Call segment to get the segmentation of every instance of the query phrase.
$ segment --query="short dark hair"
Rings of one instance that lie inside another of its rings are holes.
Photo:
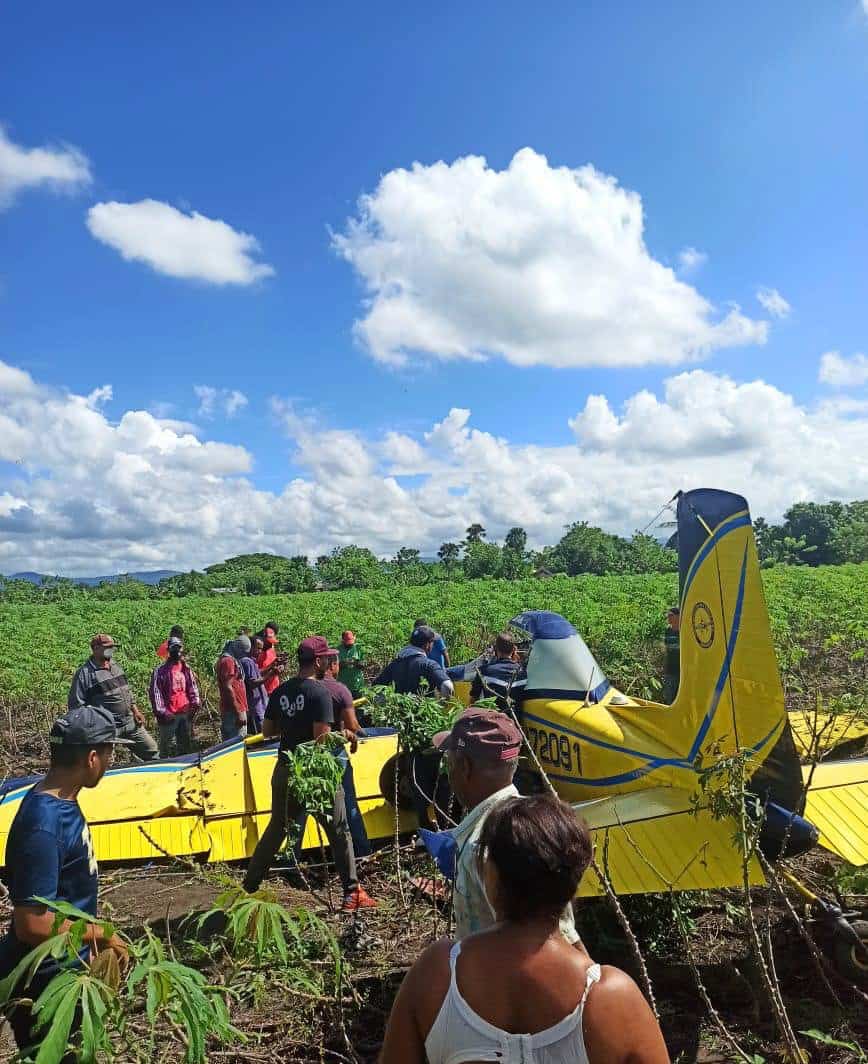
[[[169,638],[179,638],[183,640],[185,636],[184,628],[180,625],[177,624],[170,627]]]
[[[433,629],[423,624],[416,626],[411,634],[410,641],[411,645],[421,648],[433,643],[436,638],[436,634]]]
[[[103,753],[113,744],[99,744],[94,746],[65,744],[51,744],[50,749],[50,766],[58,768],[75,768],[85,763],[89,754],[93,749]]]
[[[276,636],[279,634],[279,626],[276,621],[267,621],[263,627],[263,631],[268,628],[272,629]]]
[[[555,922],[576,893],[579,883],[591,860],[592,848],[588,828],[575,814],[569,805],[552,795],[546,794],[529,797],[517,797],[503,800],[486,817],[479,840],[479,859],[493,862],[497,872],[505,918],[519,922],[538,917],[549,917]]]
[[[495,653],[501,656],[510,656],[516,650],[516,643],[510,632],[502,632],[497,635],[494,645]]]
[[[417,618],[414,622],[413,628],[416,629],[426,626],[427,622],[424,618]]]

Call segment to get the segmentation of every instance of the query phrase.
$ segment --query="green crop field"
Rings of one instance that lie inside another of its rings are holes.
[[[88,655],[91,634],[107,630],[121,645],[117,656],[144,706],[149,673],[157,662],[154,651],[174,622],[185,626],[189,659],[207,685],[222,643],[244,625],[256,629],[272,618],[280,623],[283,648],[290,650],[299,639],[316,632],[337,640],[343,628],[353,628],[371,663],[383,663],[402,645],[416,616],[424,616],[445,635],[454,663],[474,656],[511,617],[524,609],[551,609],[564,615],[577,627],[612,680],[627,691],[652,693],[659,669],[665,609],[678,596],[676,575],[648,575],[481,581],[370,591],[352,591],[266,596],[183,597],[177,599],[99,602],[85,596],[71,596],[69,603],[45,605],[0,604],[0,698],[7,704],[20,700],[49,707],[63,704],[73,671]],[[866,679],[865,649],[868,644],[868,564],[817,568],[781,567],[765,571],[763,577],[783,680],[791,694],[816,689],[834,692],[863,690]]]

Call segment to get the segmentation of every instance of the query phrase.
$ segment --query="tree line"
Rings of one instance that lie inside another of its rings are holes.
[[[581,521],[570,524],[557,544],[534,551],[527,549],[527,532],[519,525],[509,530],[501,543],[488,539],[486,529],[479,523],[470,524],[461,540],[443,542],[434,558],[425,558],[417,548],[402,547],[389,559],[379,558],[371,549],[353,544],[337,547],[312,561],[306,556],[285,557],[266,553],[243,554],[197,571],[175,575],[150,586],[129,578],[87,587],[57,576],[38,586],[25,580],[0,580],[0,598],[7,601],[30,602],[55,601],[75,594],[103,600],[156,598],[222,593],[269,594],[418,585],[481,579],[517,580],[531,576],[673,572],[678,568],[674,537],[665,545],[650,535],[638,532],[628,539]],[[779,564],[814,566],[868,561],[868,500],[849,503],[798,503],[789,508],[780,524],[770,524],[761,516],[754,523],[759,558],[764,568]]]

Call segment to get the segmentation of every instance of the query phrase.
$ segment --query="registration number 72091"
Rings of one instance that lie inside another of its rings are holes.
[[[581,751],[579,742],[552,730],[526,725],[525,730],[529,742],[537,758],[544,764],[581,775]]]

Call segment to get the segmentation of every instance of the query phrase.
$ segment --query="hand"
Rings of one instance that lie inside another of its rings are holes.
[[[132,715],[134,720],[137,725],[142,726],[145,724],[145,719],[143,715],[137,707],[133,705],[132,710]]]
[[[129,964],[129,953],[127,947],[121,938],[115,934],[108,940],[105,945],[114,952],[118,960],[119,965],[122,971],[125,971]]]
[[[246,719],[242,719],[237,721],[238,731],[238,736],[242,738],[246,737],[248,732],[247,723]]]
[[[342,729],[341,733],[349,744],[351,754],[354,753],[358,750],[358,737],[356,733],[349,729]]]

